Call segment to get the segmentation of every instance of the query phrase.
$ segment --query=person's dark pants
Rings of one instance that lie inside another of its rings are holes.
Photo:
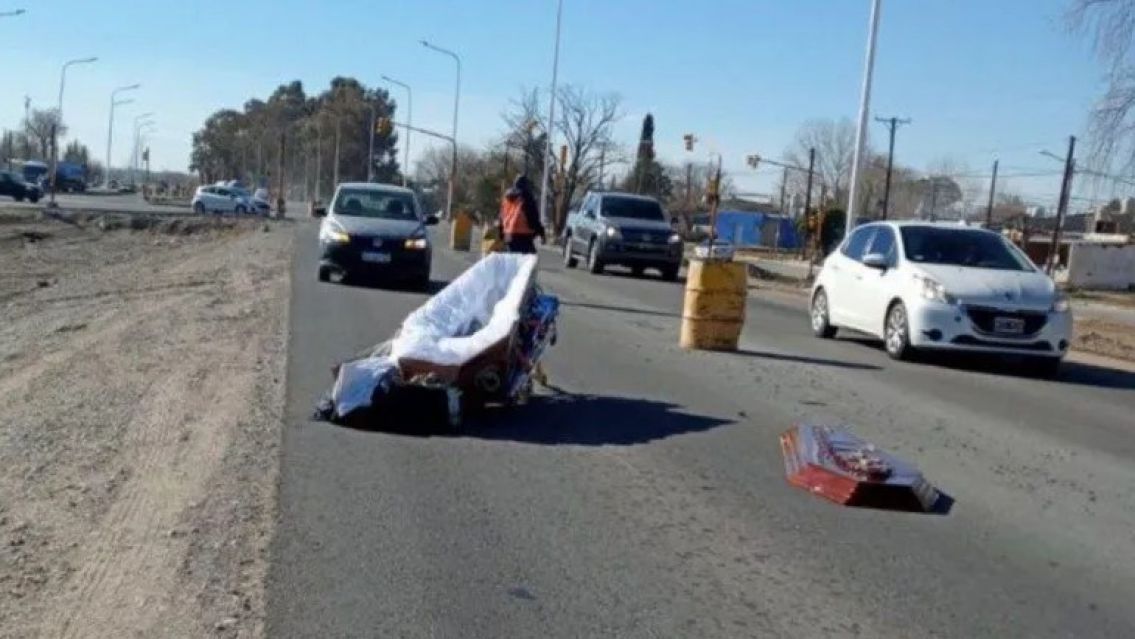
[[[505,237],[505,243],[507,252],[514,253],[532,254],[536,253],[535,236],[531,235],[513,235]]]

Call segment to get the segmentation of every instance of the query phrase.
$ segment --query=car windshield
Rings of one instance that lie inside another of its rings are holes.
[[[941,264],[977,268],[1023,271],[1034,270],[1027,258],[1010,249],[1003,238],[985,231],[914,226],[908,226],[901,229],[905,258],[910,261],[918,263]]]
[[[413,203],[412,196],[408,194],[386,191],[362,189],[344,189],[339,192],[334,204],[333,213],[340,216],[361,217],[413,221],[418,219]]]
[[[602,201],[602,216],[610,218],[624,218],[655,221],[664,221],[663,211],[658,203],[650,200],[633,198],[605,197]]]

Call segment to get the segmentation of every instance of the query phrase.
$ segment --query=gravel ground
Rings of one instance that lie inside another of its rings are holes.
[[[0,394],[6,401],[0,417],[0,637],[257,636],[263,632],[265,554],[275,510],[275,488],[283,390],[291,229],[275,224],[194,219],[163,219],[108,215],[49,219],[29,213],[0,215]]]

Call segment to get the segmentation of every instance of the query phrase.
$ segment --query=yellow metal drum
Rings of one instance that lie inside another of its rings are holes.
[[[450,228],[450,249],[457,251],[469,251],[470,249],[472,226],[472,220],[465,212],[461,211],[455,215]]]
[[[482,256],[495,252],[502,252],[505,246],[496,227],[494,226],[486,226],[481,239],[481,250]]]
[[[747,278],[744,264],[730,261],[692,259],[689,263],[680,336],[680,346],[686,349],[736,351],[744,322],[747,291]]]

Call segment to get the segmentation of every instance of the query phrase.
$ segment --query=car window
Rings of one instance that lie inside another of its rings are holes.
[[[871,226],[860,228],[854,231],[841,249],[842,253],[849,258],[857,261],[861,260],[877,227]]]
[[[333,211],[336,215],[410,221],[419,219],[412,194],[406,193],[368,189],[341,189],[334,200]]]
[[[889,227],[885,226],[879,226],[873,238],[869,248],[865,251],[864,255],[874,253],[882,254],[887,257],[888,263],[893,266],[896,262],[896,255],[895,238],[893,230]]]
[[[1000,270],[1027,271],[1035,270],[1030,262],[1018,252],[1011,250],[1003,237],[990,232],[977,230],[923,226],[910,226],[902,228],[901,232],[905,258],[911,262],[949,265]]]
[[[601,204],[602,216],[609,218],[624,218],[657,221],[664,221],[664,214],[660,205],[652,200],[621,197],[603,197]]]

